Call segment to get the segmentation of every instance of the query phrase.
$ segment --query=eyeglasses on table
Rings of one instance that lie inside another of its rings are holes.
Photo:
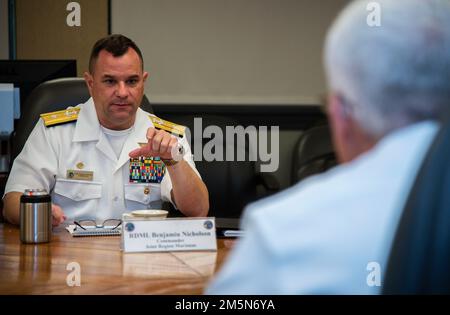
[[[83,220],[78,220],[74,221],[74,224],[85,230],[93,228],[102,228],[110,230],[114,230],[118,228],[122,223],[122,220],[118,219],[108,219],[99,224],[94,220],[90,219],[81,219]]]

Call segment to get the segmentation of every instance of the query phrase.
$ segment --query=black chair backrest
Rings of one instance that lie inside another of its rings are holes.
[[[450,126],[448,122],[440,131],[429,151],[424,161],[411,191],[401,218],[392,247],[384,280],[383,294],[450,294],[450,161]]]
[[[17,125],[16,130],[11,137],[11,165],[22,149],[29,135],[39,119],[40,114],[64,109],[70,106],[75,106],[88,100],[90,95],[85,82],[83,78],[63,78],[45,82],[36,87],[29,96],[23,108],[22,116]],[[145,96],[140,107],[149,112],[153,112],[147,98]]]
[[[202,150],[211,139],[209,138],[203,138],[203,130],[208,126],[218,126],[222,131],[224,141],[221,146],[223,153],[224,161],[205,161],[203,153],[200,161],[195,161],[198,170],[209,191],[210,203],[210,208],[209,215],[212,216],[230,218],[237,218],[241,216],[242,211],[246,204],[257,199],[257,178],[255,170],[256,166],[255,161],[249,161],[247,154],[245,161],[230,161],[226,161],[226,152],[231,149],[229,139],[226,139],[226,126],[233,126],[241,125],[236,121],[228,117],[213,115],[202,115],[202,127],[201,134],[194,132],[194,115],[181,115],[167,118],[176,123],[187,126],[191,133],[191,138],[190,143],[193,154],[196,150]],[[248,155],[248,146],[239,147],[235,138],[233,148],[236,157],[237,149],[244,150]],[[202,146],[197,149],[196,146]]]
[[[331,139],[329,127],[325,125],[323,126],[319,126],[306,130],[300,137],[294,149],[291,178],[291,183],[294,184],[304,179],[309,176],[323,172],[336,165],[337,163]]]

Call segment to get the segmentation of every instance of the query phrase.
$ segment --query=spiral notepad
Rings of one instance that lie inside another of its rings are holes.
[[[70,225],[66,227],[66,228],[73,237],[77,237],[98,236],[120,236],[121,234],[121,228],[113,229],[107,227],[103,228],[89,228],[85,230],[84,230],[80,228],[75,225]]]

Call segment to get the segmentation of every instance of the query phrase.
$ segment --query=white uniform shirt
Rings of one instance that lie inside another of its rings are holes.
[[[124,144],[118,159],[99,123],[92,98],[85,103],[78,105],[81,109],[77,121],[61,125],[45,127],[41,118],[30,135],[22,151],[15,160],[4,192],[22,192],[28,188],[42,188],[51,193],[53,203],[60,205],[69,220],[82,219],[95,219],[99,221],[114,218],[121,218],[121,214],[131,210],[152,208],[157,209],[161,207],[162,201],[169,201],[173,203],[171,199],[172,184],[167,170],[161,183],[129,183],[129,152],[139,147],[138,142],[147,142],[146,135],[148,128],[153,126],[148,113],[140,109],[137,110],[135,124]],[[83,164],[82,171],[93,171],[93,181],[67,179],[67,170],[77,170],[79,163]],[[198,175],[187,140],[183,137],[178,141],[183,145],[185,153],[183,157]]]
[[[208,294],[375,294],[382,292],[376,282],[384,277],[391,247],[406,200],[419,168],[437,130],[437,123],[423,122],[399,130],[385,137],[373,149],[352,162],[335,168],[324,174],[315,176],[277,195],[252,204],[246,209],[242,224],[246,234],[236,245],[218,276],[207,290]],[[380,272],[377,277],[378,265]]]

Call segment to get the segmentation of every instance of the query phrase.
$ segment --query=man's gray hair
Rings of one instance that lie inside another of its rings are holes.
[[[437,119],[450,105],[450,0],[383,0],[373,1],[359,0],[352,3],[340,14],[330,30],[326,39],[324,60],[330,92],[338,93],[349,107],[350,114],[367,132],[375,136],[382,136],[390,131],[415,122],[428,119]],[[369,26],[368,17],[373,12],[369,3],[374,3],[381,8],[380,26]]]

